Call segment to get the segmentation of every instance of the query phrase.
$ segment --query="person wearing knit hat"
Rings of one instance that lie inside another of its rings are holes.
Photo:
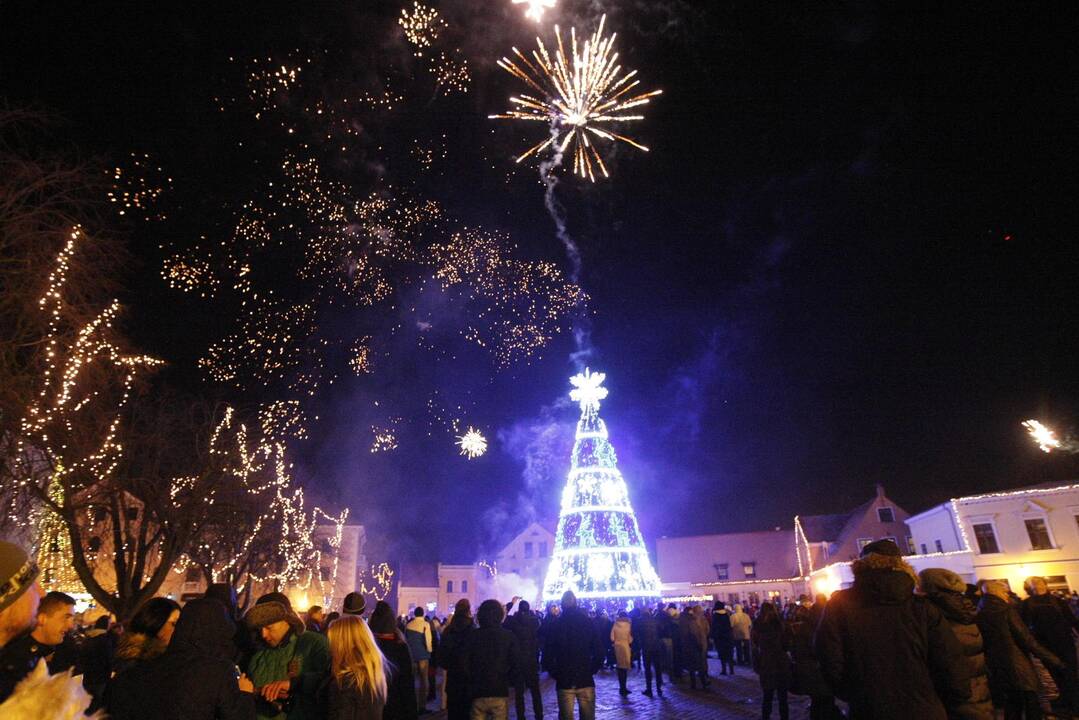
[[[0,649],[13,639],[29,629],[34,622],[42,593],[36,582],[38,567],[25,550],[12,543],[0,541]]]
[[[261,643],[249,662],[248,673],[260,698],[257,709],[259,719],[266,720],[312,720],[320,717],[318,697],[319,688],[330,672],[331,662],[327,637],[317,632],[304,632],[304,623],[293,610],[286,596],[276,592],[261,596],[243,617],[247,627],[258,631]]]

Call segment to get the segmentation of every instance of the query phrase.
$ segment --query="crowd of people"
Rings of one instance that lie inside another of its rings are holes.
[[[981,720],[1079,716],[1076,604],[1051,594],[1043,578],[1029,578],[1021,601],[1003,581],[986,580],[973,587],[949,569],[926,569],[917,575],[891,540],[868,544],[853,565],[854,585],[833,595],[740,606],[635,602],[634,608],[585,606],[570,592],[541,612],[525,601],[484,600],[474,612],[468,599],[459,600],[449,618],[441,619],[419,607],[402,617],[381,600],[369,612],[362,594],[350,593],[338,612],[313,605],[300,617],[284,593],[268,592],[241,613],[231,586],[212,584],[204,596],[181,605],[168,598],[151,598],[123,625],[104,620],[83,631],[76,627],[75,599],[61,592],[40,593],[33,561],[20,547],[0,541],[0,718],[95,717],[202,720],[411,720],[443,708],[450,720],[508,720],[512,698],[517,720],[544,717],[539,675],[545,671],[554,681],[560,720],[594,720],[596,713],[595,675],[605,668],[616,670],[620,694],[630,695],[630,671],[643,671],[645,697],[662,698],[672,682],[705,691],[716,681],[707,672],[712,651],[722,677],[752,666],[761,686],[761,716],[767,720],[777,704],[781,720],[789,717],[789,693],[808,696],[812,720],[846,717],[858,719]]]

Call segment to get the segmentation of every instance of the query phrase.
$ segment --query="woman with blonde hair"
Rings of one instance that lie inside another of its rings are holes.
[[[387,697],[387,675],[388,665],[370,630],[361,617],[352,615],[344,615],[330,625],[327,632],[330,647],[332,674],[328,684],[327,703],[329,720],[382,720],[383,712]]]

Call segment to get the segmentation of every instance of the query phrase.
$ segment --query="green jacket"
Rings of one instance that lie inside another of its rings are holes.
[[[266,703],[258,703],[260,720],[314,720],[320,718],[317,696],[320,686],[329,673],[331,668],[328,640],[323,634],[307,631],[298,636],[290,633],[287,640],[275,648],[263,647],[256,651],[250,660],[248,674],[257,689],[275,680],[290,679],[289,666],[291,660],[296,660],[298,664],[297,672],[292,676],[289,697],[293,698],[289,712],[272,715],[263,713],[268,707]]]

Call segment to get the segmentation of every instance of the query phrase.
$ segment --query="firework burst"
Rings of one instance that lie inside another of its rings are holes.
[[[460,454],[472,459],[482,456],[487,451],[487,440],[479,431],[470,426],[464,434],[458,437],[458,442],[457,444],[460,449]]]
[[[579,46],[575,29],[571,29],[568,55],[559,28],[555,27],[557,49],[553,57],[539,37],[531,60],[515,47],[513,51],[520,63],[505,57],[498,61],[498,65],[537,92],[538,96],[522,95],[509,98],[513,108],[503,114],[488,116],[493,119],[510,119],[550,123],[552,130],[548,138],[533,146],[517,158],[517,163],[551,146],[560,157],[569,151],[573,159],[573,173],[595,182],[595,168],[608,178],[609,172],[596,146],[597,138],[609,142],[622,142],[646,152],[648,148],[627,137],[604,128],[616,124],[643,120],[645,116],[625,113],[629,109],[646,104],[662,91],[637,92],[636,70],[624,71],[613,48],[617,34],[605,36],[603,32],[605,20],[604,15],[592,37]]]
[[[542,21],[542,17],[545,10],[554,8],[557,0],[512,0],[514,5],[522,4],[526,5],[525,17],[538,23]]]

